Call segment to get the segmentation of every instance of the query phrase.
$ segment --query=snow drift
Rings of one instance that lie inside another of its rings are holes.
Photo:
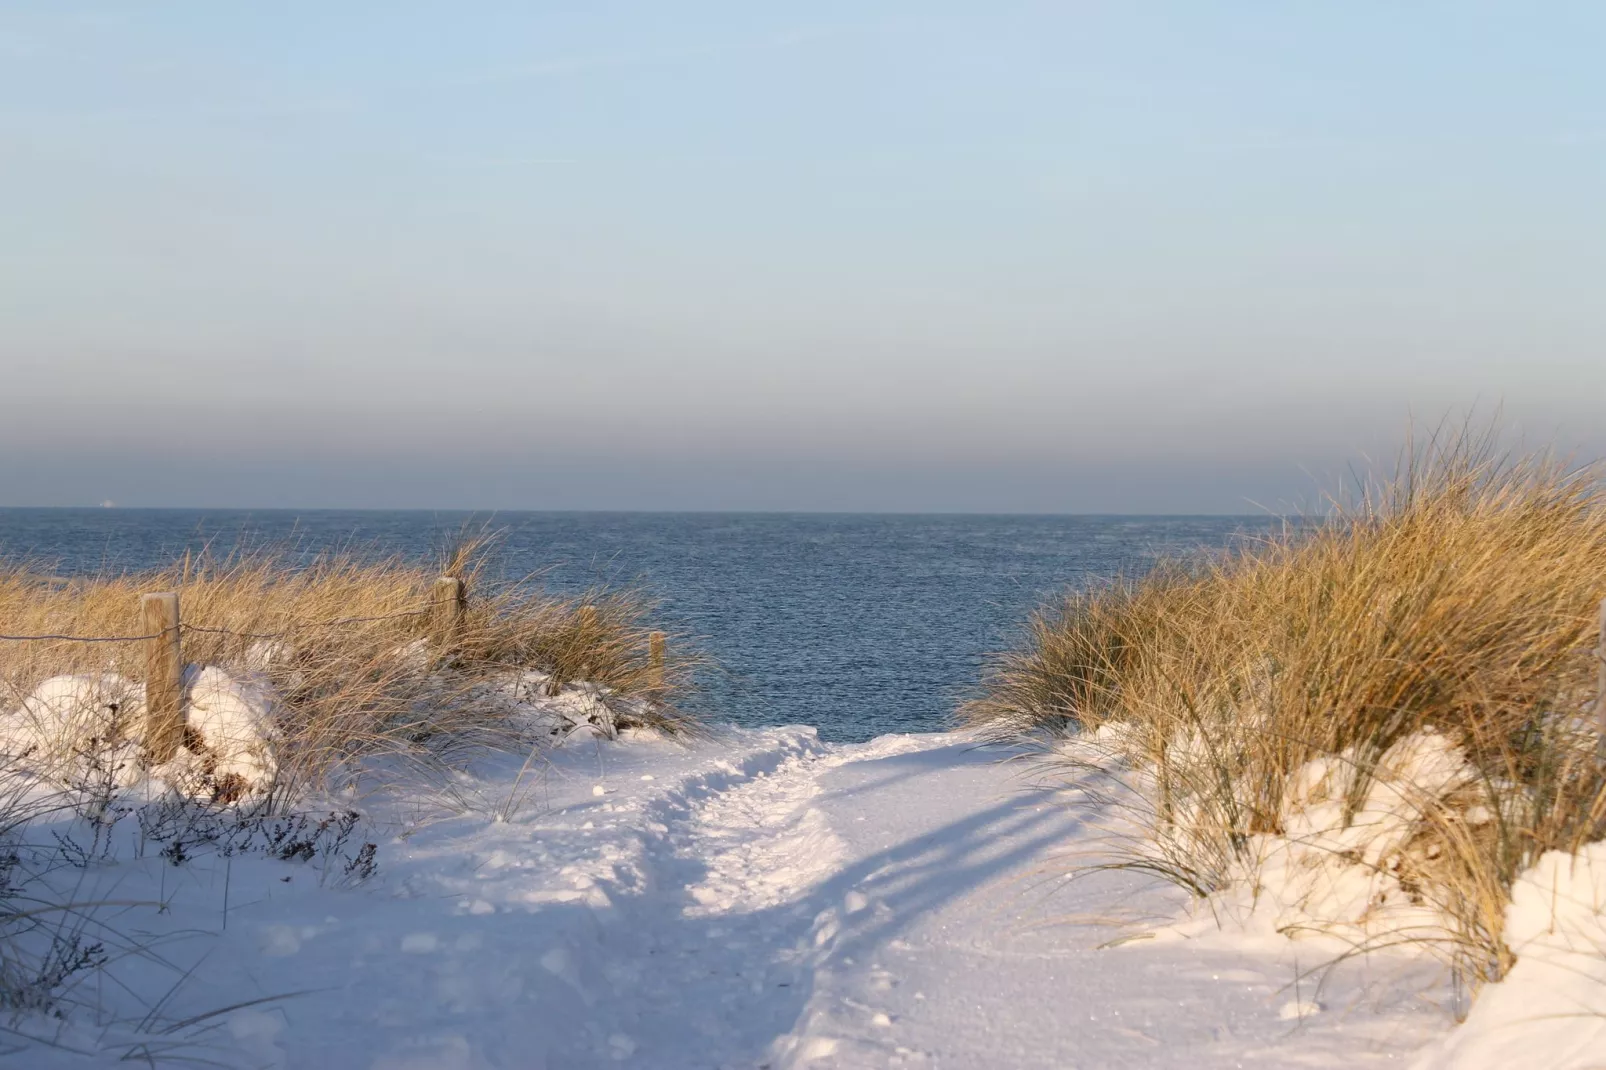
[[[1500,1070],[1521,1066],[1545,1067],[1549,1070],[1583,1070],[1601,1065],[1606,1052],[1606,843],[1593,843],[1575,855],[1557,851],[1548,852],[1514,884],[1505,922],[1505,940],[1518,961],[1501,981],[1484,988],[1464,1023],[1444,1044],[1417,1062],[1417,1070]]]
[[[265,680],[252,674],[232,674],[211,665],[187,668],[184,681],[185,734],[178,755],[163,765],[147,768],[141,764],[145,708],[142,685],[114,673],[56,676],[43,681],[13,710],[0,716],[0,752],[14,769],[26,771],[57,787],[76,790],[129,788],[147,777],[187,794],[227,802],[271,790],[278,768],[274,757],[276,697]]]

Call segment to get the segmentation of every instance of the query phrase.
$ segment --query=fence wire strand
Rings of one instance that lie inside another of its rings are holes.
[[[340,618],[301,626],[297,628],[271,633],[241,632],[226,628],[210,627],[187,624],[180,624],[183,630],[200,633],[217,634],[241,638],[268,639],[282,638],[304,629],[319,629],[352,624],[376,622],[428,615],[430,609],[406,611],[376,616]]]
[[[165,633],[156,633],[148,635],[87,637],[54,634],[46,635],[0,635],[0,641],[59,641],[89,643],[115,643],[144,641],[158,638]]]
[[[181,622],[179,630],[192,632],[255,639],[270,639],[283,638],[303,629],[318,629],[352,624],[378,622],[403,618],[424,616],[430,613],[430,608],[375,616],[339,618],[272,633],[242,632],[226,628],[201,626]],[[91,643],[121,643],[153,640],[166,635],[164,631],[147,635],[86,637],[56,634],[34,635],[0,635],[0,641],[28,642],[33,641],[53,641]]]

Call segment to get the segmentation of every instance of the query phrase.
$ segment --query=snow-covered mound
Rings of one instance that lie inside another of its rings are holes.
[[[1501,981],[1484,988],[1463,1025],[1417,1064],[1417,1070],[1505,1070],[1512,1067],[1543,1067],[1549,1070],[1586,1070],[1606,1063],[1606,843],[1594,843],[1575,856],[1559,851],[1548,852],[1515,883],[1505,922],[1505,940],[1518,961]]]
[[[505,704],[510,724],[527,738],[557,745],[573,740],[596,738],[616,739],[625,727],[642,719],[646,700],[618,695],[607,687],[588,681],[571,681],[553,691],[551,676],[538,670],[520,670],[509,674],[495,685],[496,697]]]
[[[14,710],[0,712],[0,753],[8,768],[27,770],[48,781],[68,788],[97,780],[124,787],[138,779],[137,755],[144,712],[143,687],[119,675],[105,673],[51,677],[38,685]]]
[[[1431,861],[1436,848],[1416,846],[1428,814],[1446,812],[1446,803],[1477,776],[1460,749],[1441,733],[1422,730],[1400,739],[1375,762],[1360,806],[1346,816],[1346,798],[1360,757],[1353,751],[1308,762],[1291,778],[1283,803],[1282,832],[1251,835],[1231,877],[1231,886],[1215,898],[1211,919],[1200,919],[1192,928],[1215,925],[1224,917],[1266,933],[1334,935],[1358,947],[1393,941],[1427,942],[1452,941],[1451,923],[1412,886],[1411,876]],[[1487,818],[1474,809],[1460,819],[1473,824]]]
[[[1475,769],[1447,735],[1425,729],[1404,737],[1372,763],[1359,806],[1346,815],[1345,795],[1353,790],[1359,758],[1353,751],[1307,763],[1288,779],[1279,832],[1248,835],[1236,855],[1217,842],[1222,825],[1217,797],[1183,798],[1166,819],[1155,806],[1140,837],[1122,842],[1160,868],[1218,858],[1217,891],[1193,905],[1191,919],[1154,930],[1158,943],[1189,940],[1216,946],[1272,946],[1305,937],[1325,944],[1333,958],[1402,944],[1429,954],[1453,955],[1464,946],[1454,920],[1442,913],[1423,886],[1442,850],[1439,837],[1447,827],[1469,837],[1494,820]],[[1502,1070],[1511,1066],[1580,1070],[1606,1065],[1606,843],[1596,842],[1573,854],[1551,850],[1514,882],[1501,936],[1516,962],[1502,979],[1481,989],[1464,1024],[1418,1058],[1417,1070]],[[1143,764],[1125,726],[1111,725],[1061,744],[1062,755],[1111,783],[1141,812],[1160,792],[1153,769]],[[1180,740],[1173,761],[1185,761],[1191,741]]]
[[[215,793],[223,796],[267,791],[272,786],[278,767],[271,747],[276,733],[273,692],[264,680],[247,676],[235,677],[216,667],[203,667],[187,675],[186,746],[198,758],[203,776]]]
[[[1210,893],[1187,921],[1161,929],[1159,935],[1197,938],[1222,929],[1269,938],[1331,937],[1348,948],[1372,948],[1397,943],[1449,948],[1455,943],[1454,925],[1423,892],[1423,875],[1435,866],[1442,850],[1426,832],[1437,823],[1458,822],[1470,828],[1490,821],[1487,809],[1476,804],[1476,771],[1448,736],[1430,729],[1411,733],[1369,763],[1353,750],[1307,762],[1286,780],[1277,832],[1241,833],[1242,817],[1257,801],[1247,796],[1259,786],[1220,777],[1208,746],[1197,738],[1175,740],[1170,749],[1171,773],[1165,785],[1126,725],[1112,724],[1060,744],[1060,756],[1095,774],[1146,826],[1141,837],[1121,840],[1121,856],[1134,855],[1157,870],[1191,874],[1196,888]],[[1346,810],[1361,766],[1369,767],[1359,805]],[[1233,797],[1224,800],[1222,783],[1231,783]]]
[[[28,772],[53,785],[74,790],[105,791],[130,787],[146,777],[192,795],[204,794],[229,801],[271,789],[278,768],[272,750],[275,735],[275,697],[265,681],[249,674],[232,675],[219,668],[193,666],[186,670],[184,682],[185,738],[176,758],[160,766],[145,769],[140,759],[146,715],[142,684],[113,673],[56,676],[40,683],[15,709],[0,714],[0,755],[8,769]]]

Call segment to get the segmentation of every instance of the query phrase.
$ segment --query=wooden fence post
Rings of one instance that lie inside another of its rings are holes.
[[[655,630],[648,634],[648,662],[649,674],[648,687],[653,701],[660,701],[665,687],[665,658],[666,638],[664,632]]]
[[[442,576],[435,581],[431,609],[430,630],[431,636],[440,653],[444,653],[454,645],[460,634],[467,607],[467,594],[464,582],[454,577]]]
[[[141,618],[144,632],[153,637],[147,640],[147,659],[145,688],[146,714],[144,745],[146,760],[154,766],[172,760],[183,740],[184,720],[182,705],[183,671],[181,648],[179,595],[175,592],[142,594],[140,601]]]

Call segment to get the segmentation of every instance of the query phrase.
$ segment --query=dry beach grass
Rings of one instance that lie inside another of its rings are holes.
[[[675,645],[661,670],[649,658],[651,602],[635,591],[559,596],[540,591],[535,577],[512,583],[485,583],[488,544],[469,539],[433,569],[396,558],[373,559],[352,553],[329,553],[302,561],[287,551],[252,551],[227,557],[191,556],[168,569],[63,580],[41,580],[37,568],[0,566],[0,632],[25,635],[134,636],[142,632],[138,597],[147,591],[178,591],[182,604],[184,660],[264,675],[281,700],[278,761],[285,794],[292,795],[362,755],[380,751],[438,756],[454,747],[496,742],[503,705],[477,701],[487,681],[517,668],[545,672],[554,691],[566,683],[584,680],[618,702],[623,724],[640,723],[674,732],[692,727],[671,701],[687,686],[697,659]],[[41,680],[65,674],[114,673],[135,681],[143,678],[145,649],[139,642],[85,643],[48,639],[0,643],[0,708],[15,709]],[[426,645],[433,582],[442,574],[460,577],[473,593],[448,653]]]
[[[0,714],[10,725],[0,740],[0,1010],[48,1013],[110,954],[144,955],[146,948],[107,922],[113,903],[71,901],[60,875],[89,864],[118,815],[118,784],[129,783],[130,740],[141,738],[146,646],[139,600],[148,591],[178,591],[183,612],[183,661],[259,682],[272,695],[271,784],[245,796],[223,777],[186,783],[176,797],[141,804],[140,825],[213,823],[229,835],[250,837],[264,820],[310,829],[308,845],[351,833],[351,824],[296,817],[311,799],[350,786],[443,785],[470,759],[495,748],[538,755],[548,741],[517,714],[524,687],[548,696],[580,689],[587,710],[604,709],[608,729],[641,726],[681,735],[698,728],[677,706],[700,660],[687,643],[672,640],[654,656],[649,623],[654,604],[639,592],[599,590],[567,597],[542,591],[538,576],[510,582],[492,578],[490,540],[469,537],[434,565],[347,551],[307,556],[289,549],[192,556],[165,569],[63,579],[22,563],[0,564],[0,633],[12,636],[125,637],[125,641],[87,643],[55,638],[0,642]],[[72,696],[72,709],[52,709],[50,739],[11,730],[39,706],[36,689],[54,677],[97,680]],[[438,577],[459,577],[471,594],[447,644],[432,622]],[[94,843],[38,843],[37,826],[56,827],[65,818]],[[192,692],[184,747],[204,757],[209,747],[194,729]],[[153,841],[180,864],[185,848],[182,831],[171,843]],[[345,869],[372,870],[372,846]]]
[[[1511,961],[1500,935],[1512,880],[1547,849],[1574,850],[1606,833],[1606,789],[1592,709],[1597,687],[1598,608],[1606,591],[1606,499],[1598,466],[1573,467],[1547,456],[1511,457],[1497,452],[1490,437],[1463,433],[1408,452],[1392,477],[1372,483],[1329,516],[1211,560],[1161,567],[1141,577],[1069,596],[1032,619],[1026,645],[994,660],[983,694],[964,708],[965,719],[997,735],[1047,738],[1116,724],[1125,757],[1150,773],[1143,803],[1154,837],[1140,862],[1205,895],[1254,871],[1256,843],[1288,832],[1291,795],[1311,790],[1302,779],[1318,760],[1333,771],[1320,788],[1342,804],[1344,822],[1357,821],[1392,749],[1424,735],[1445,739],[1465,757],[1467,773],[1412,787],[1410,835],[1384,862],[1404,892],[1448,917],[1451,935],[1439,949],[1473,983],[1498,977]]]

